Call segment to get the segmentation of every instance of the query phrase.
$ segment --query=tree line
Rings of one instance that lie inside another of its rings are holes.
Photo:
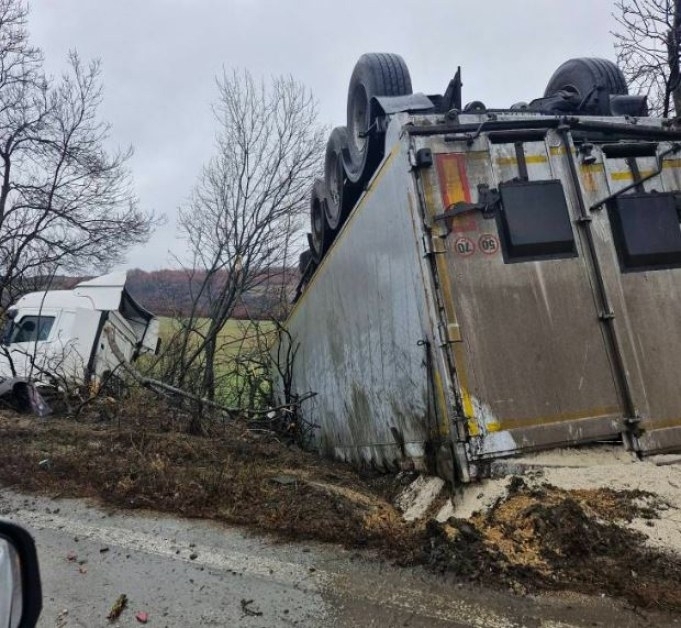
[[[158,316],[171,317],[188,317],[194,305],[191,296],[192,292],[196,292],[205,278],[205,273],[198,273],[193,278],[194,285],[192,291],[187,289],[188,271],[184,269],[167,269],[152,271],[133,269],[128,272],[126,287],[133,297],[144,307]],[[256,278],[257,285],[243,293],[233,309],[231,318],[239,320],[264,320],[274,316],[278,319],[283,294],[285,304],[295,292],[299,279],[298,268],[273,268],[265,277]],[[53,289],[71,289],[80,282],[93,277],[89,275],[75,276],[56,275],[51,277],[34,278],[33,286],[34,290]],[[210,303],[206,297],[197,304],[197,313],[199,317],[208,318]],[[227,270],[214,274],[215,290],[219,289],[228,283]]]

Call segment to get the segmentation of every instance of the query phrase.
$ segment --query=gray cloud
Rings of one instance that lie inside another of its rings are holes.
[[[214,127],[209,106],[215,95],[214,76],[224,67],[247,67],[254,75],[290,74],[307,85],[319,99],[321,120],[330,125],[345,124],[346,88],[354,62],[365,51],[400,52],[409,65],[415,90],[429,93],[442,92],[458,65],[463,66],[464,100],[480,100],[497,107],[540,96],[551,73],[562,61],[574,56],[600,56],[613,58],[611,0],[493,0],[481,1],[429,0],[411,1],[339,0],[141,0],[37,0],[31,4],[30,29],[34,42],[45,50],[50,72],[60,73],[67,51],[75,47],[84,59],[98,57],[103,61],[105,97],[102,116],[113,124],[113,141],[120,145],[134,145],[136,152],[131,164],[143,205],[168,215],[168,224],[158,231],[147,246],[132,250],[126,266],[157,269],[172,264],[168,251],[183,248],[174,238],[176,208],[188,195],[202,164],[212,153]]]

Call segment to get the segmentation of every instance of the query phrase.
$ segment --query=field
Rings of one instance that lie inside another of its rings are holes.
[[[252,346],[254,339],[254,325],[257,325],[265,331],[273,330],[273,327],[271,323],[264,321],[254,321],[230,319],[220,333],[220,344],[231,353],[238,350],[241,341],[243,340],[247,346]],[[178,320],[170,317],[159,317],[160,323],[160,335],[163,341],[167,342],[179,328],[179,324]],[[199,319],[202,323],[207,325],[209,319]]]
[[[246,400],[250,404],[259,405],[269,392],[268,378],[263,369],[263,359],[275,340],[274,325],[267,321],[255,321],[230,319],[219,334],[215,366],[216,388],[216,400],[228,406],[241,406]],[[164,359],[170,360],[175,359],[171,344],[177,340],[181,322],[177,319],[166,317],[160,317],[160,334],[162,345],[167,353],[167,358],[163,358],[159,364],[163,365]],[[203,327],[208,325],[208,319],[199,319],[199,333]]]

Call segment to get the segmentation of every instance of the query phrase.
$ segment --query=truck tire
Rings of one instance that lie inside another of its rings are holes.
[[[326,186],[323,179],[317,179],[313,184],[310,197],[311,246],[313,258],[316,262],[320,261],[325,253],[329,244],[329,233],[326,222],[325,211],[325,206],[327,202],[327,195]]]
[[[402,57],[391,53],[368,53],[361,56],[355,65],[350,81],[347,106],[347,119],[349,158],[348,174],[352,182],[367,181],[382,158],[383,150],[381,134],[369,131],[373,122],[370,109],[371,99],[376,96],[399,96],[413,93],[409,71]],[[365,138],[364,133],[370,133]]]
[[[325,159],[325,182],[328,195],[325,209],[328,228],[333,232],[337,232],[342,226],[357,200],[361,192],[361,188],[349,180],[344,155],[348,154],[348,133],[346,127],[335,127],[332,132],[327,143]]]
[[[9,404],[12,408],[21,413],[28,412],[31,408],[28,384],[25,382],[18,382],[13,386],[12,393]]]
[[[300,254],[299,259],[299,273],[301,277],[304,275],[312,258],[312,252],[310,249],[306,249]]]
[[[575,58],[565,62],[554,72],[547,85],[544,96],[550,97],[562,92],[571,92],[577,94],[581,100],[588,99],[585,105],[585,110],[589,113],[604,115],[609,115],[609,109],[599,103],[599,92],[604,92],[605,95],[624,95],[629,94],[626,81],[621,71],[615,64],[608,60],[597,58]]]

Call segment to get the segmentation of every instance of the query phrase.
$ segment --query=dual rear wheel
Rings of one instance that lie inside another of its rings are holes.
[[[349,84],[347,107],[347,125],[334,128],[327,142],[323,178],[315,181],[311,193],[310,208],[311,230],[311,255],[315,262],[319,262],[341,228],[385,154],[385,134],[379,123],[374,98],[384,96],[392,97],[412,94],[412,84],[409,71],[402,57],[391,53],[369,53],[361,56],[354,67]],[[609,115],[606,102],[610,95],[626,95],[628,91],[625,79],[620,69],[610,61],[596,58],[577,58],[566,61],[554,72],[547,85],[544,98],[549,98],[559,94],[567,94],[582,104],[583,112],[595,115]]]
[[[345,221],[384,155],[384,135],[376,126],[376,114],[372,109],[372,99],[377,96],[398,96],[412,93],[411,77],[404,61],[399,55],[388,53],[371,53],[362,55],[356,64],[351,77],[347,105],[347,125],[334,128],[327,143],[325,157],[324,178],[315,181],[312,187],[310,205],[311,235],[311,254],[318,263]]]

